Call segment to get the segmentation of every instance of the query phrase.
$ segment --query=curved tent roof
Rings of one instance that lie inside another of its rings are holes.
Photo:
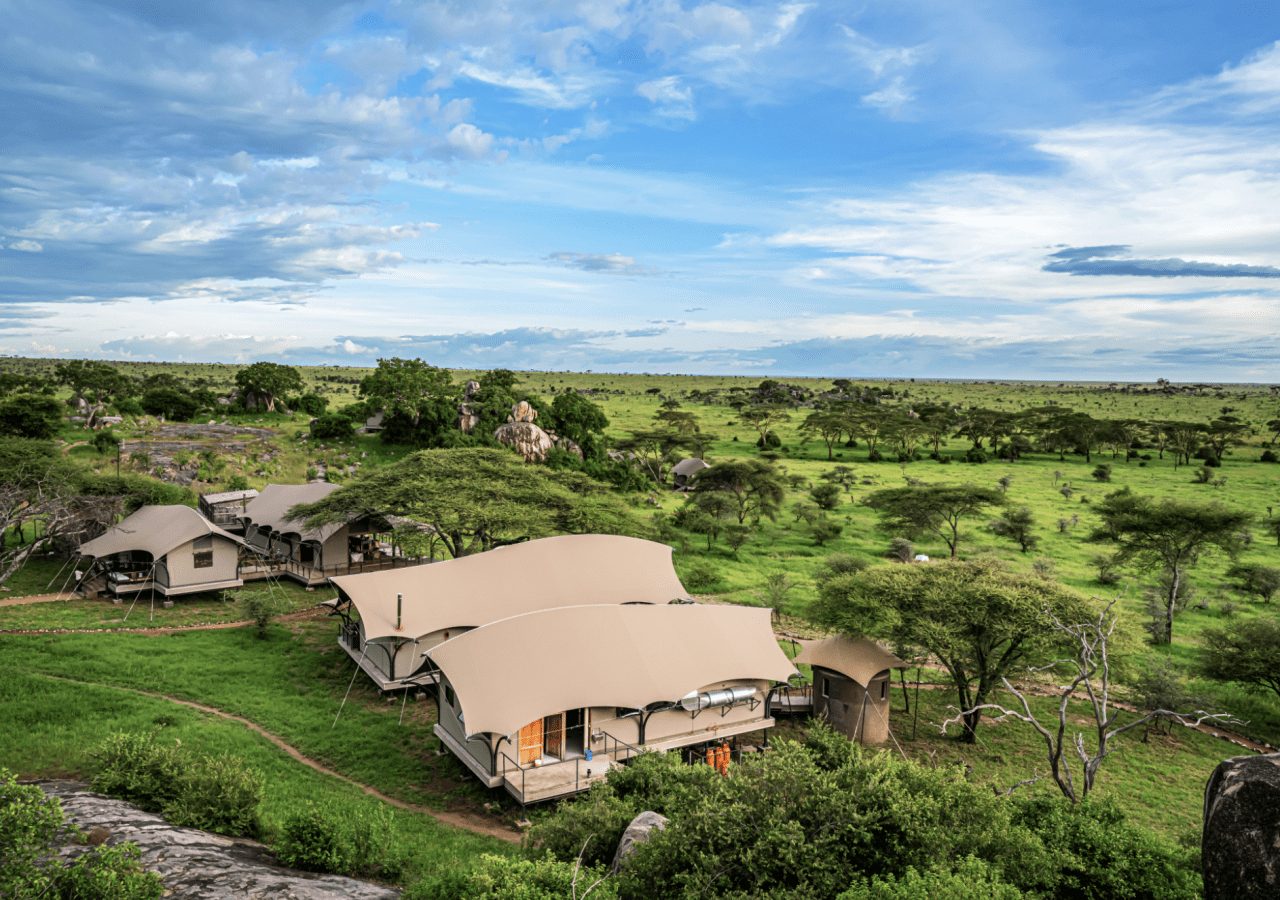
[[[82,556],[101,558],[125,552],[139,551],[148,552],[154,560],[198,537],[214,535],[242,545],[242,540],[211,523],[193,508],[180,505],[150,505],[142,507],[100,536],[81,545],[80,552]]]
[[[269,484],[245,507],[244,515],[254,527],[267,526],[274,532],[285,533],[298,533],[305,540],[324,541],[342,527],[342,523],[330,523],[317,528],[306,528],[302,520],[287,518],[287,511],[297,505],[319,501],[338,489],[338,485],[326,482],[314,482],[305,484]]]
[[[519,615],[470,630],[428,651],[456,691],[469,737],[481,733],[510,734],[539,717],[569,709],[599,706],[641,708],[656,702],[674,702],[690,692],[717,683],[741,679],[787,680],[795,671],[773,636],[770,609],[722,605],[681,604],[654,606],[604,605],[565,607]]]
[[[590,534],[550,537],[493,549],[486,552],[425,565],[331,578],[331,582],[359,611],[367,641],[382,638],[414,639],[444,629],[477,627],[512,616],[549,608],[590,604],[665,603],[689,596],[674,570],[670,546],[626,536]],[[401,629],[396,628],[396,594],[403,594]]]
[[[696,474],[704,469],[709,468],[709,464],[703,459],[696,457],[691,457],[680,461],[674,465],[671,471],[674,476],[681,476],[688,477]]]
[[[800,653],[795,658],[795,662],[822,667],[842,674],[865,688],[880,672],[896,668],[904,668],[907,664],[868,638],[852,638],[837,636],[821,640],[805,642]]]

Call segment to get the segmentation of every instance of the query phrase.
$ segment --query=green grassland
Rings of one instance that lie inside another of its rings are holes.
[[[866,447],[837,447],[830,461],[824,445],[800,441],[803,408],[777,428],[779,465],[806,484],[791,488],[777,521],[764,520],[738,552],[694,534],[676,539],[676,565],[695,593],[719,601],[763,605],[766,578],[783,572],[794,584],[782,604],[786,631],[812,634],[804,614],[815,593],[812,577],[827,555],[839,552],[880,560],[891,537],[862,502],[872,491],[916,481],[995,485],[1008,476],[1007,502],[1032,509],[1041,546],[1028,555],[987,531],[987,515],[966,522],[959,555],[991,554],[1022,570],[1042,559],[1063,582],[1100,598],[1118,597],[1129,635],[1123,677],[1128,682],[1164,655],[1192,674],[1206,629],[1276,612],[1230,588],[1224,558],[1208,556],[1193,573],[1194,599],[1177,617],[1172,647],[1154,648],[1141,639],[1154,572],[1125,570],[1116,585],[1099,584],[1094,559],[1109,549],[1087,539],[1099,520],[1092,507],[1109,492],[1124,487],[1157,497],[1214,500],[1248,511],[1261,526],[1280,510],[1280,466],[1258,462],[1269,436],[1261,424],[1280,415],[1280,395],[1264,385],[1207,386],[1168,395],[1143,385],[875,381],[907,399],[1011,410],[1055,404],[1102,417],[1207,421],[1227,408],[1258,427],[1213,470],[1221,485],[1192,484],[1192,470],[1145,448],[1137,460],[1033,453],[1016,462],[965,463],[966,439],[951,439],[942,452],[951,461],[868,462]],[[0,637],[0,693],[14,724],[0,738],[0,763],[28,775],[85,774],[88,747],[106,731],[164,721],[176,736],[211,750],[233,750],[270,775],[266,819],[275,823],[310,795],[342,797],[345,802],[378,802],[299,766],[241,727],[118,689],[133,688],[170,694],[243,715],[345,775],[412,803],[477,812],[498,796],[483,792],[431,735],[435,704],[427,699],[391,703],[378,696],[336,645],[332,621],[304,619],[271,626],[267,640],[258,640],[251,627],[164,635],[74,634]],[[546,399],[565,390],[583,390],[607,412],[611,438],[649,426],[664,397],[679,400],[715,438],[706,452],[709,461],[758,457],[755,432],[740,423],[722,391],[755,386],[759,378],[522,372],[522,387]],[[1208,735],[1177,729],[1171,735],[1129,736],[1103,768],[1099,786],[1140,821],[1170,836],[1185,837],[1198,826],[1202,786],[1216,762],[1241,750]],[[906,754],[924,762],[963,762],[976,778],[1003,788],[1046,770],[1043,747],[1031,730],[1013,723],[982,727],[977,745],[963,745],[937,732],[952,695],[941,689],[923,691],[915,740],[896,689],[893,728]],[[217,478],[192,489],[217,489],[238,474],[257,487],[271,481],[301,481],[315,464],[373,469],[409,452],[369,436],[322,444],[306,439],[307,415],[225,414],[211,419],[272,429],[271,461],[227,456]],[[211,596],[152,611],[144,597],[125,623],[123,607],[79,600],[0,608],[0,629],[174,626],[243,620],[238,603]],[[1193,677],[1191,687],[1206,708],[1231,712],[1246,722],[1235,731],[1280,744],[1280,700]],[[837,464],[853,468],[857,481],[829,515],[844,528],[840,536],[819,547],[788,509]],[[399,812],[421,849],[420,867],[430,869],[494,843],[447,829],[424,817]],[[337,407],[355,401],[362,369],[338,367],[302,368],[307,384]],[[162,370],[218,388],[231,387],[235,366],[124,363],[133,375]],[[40,558],[11,581],[9,596],[55,591],[61,560]],[[657,486],[629,499],[640,518],[673,512],[685,501],[681,494]],[[87,433],[68,425],[62,436],[69,454],[105,472],[117,461],[80,445]],[[1280,548],[1262,527],[1241,560],[1280,567]],[[329,595],[284,586],[282,610],[299,610]],[[121,426],[124,437],[145,435],[157,423],[147,417]],[[920,539],[916,552],[946,556],[943,543]],[[1110,484],[1090,476],[1098,462],[1114,466]],[[784,379],[819,391],[830,387],[830,380]],[[332,720],[350,684],[351,695],[335,727]],[[93,685],[86,688],[42,676],[67,676]],[[515,815],[508,807],[492,815],[500,823]],[[1053,790],[1044,778],[1029,790]],[[455,372],[458,381],[478,373]]]

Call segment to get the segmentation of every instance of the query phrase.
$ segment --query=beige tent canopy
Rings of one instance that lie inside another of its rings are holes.
[[[303,521],[287,518],[288,511],[296,505],[319,501],[338,489],[338,485],[325,482],[315,482],[304,484],[269,484],[245,508],[244,517],[249,520],[254,528],[266,526],[273,532],[283,534],[298,533],[302,540],[323,542],[343,527],[342,523],[330,523],[317,528],[305,527]]]
[[[907,667],[904,662],[869,639],[837,636],[821,640],[805,642],[800,653],[795,658],[795,662],[823,668],[839,673],[865,688],[879,674],[887,670]]]
[[[571,605],[640,603],[663,604],[689,596],[672,566],[672,550],[668,545],[618,535],[567,535],[540,539],[427,565],[331,578],[339,593],[339,605],[349,601],[359,612],[366,642],[389,638],[413,640],[443,629],[475,627],[530,611]],[[400,628],[396,629],[397,594],[403,595]]]
[[[786,680],[796,671],[774,640],[769,609],[721,605],[598,605],[557,608],[516,616],[473,629],[427,652],[454,688],[461,707],[467,735],[511,734],[535,719],[564,710],[606,706],[641,709],[653,703],[676,702],[689,693],[717,683],[742,679]]]
[[[244,541],[213,524],[191,507],[179,505],[154,505],[142,507],[99,537],[81,545],[80,554],[86,557],[103,558],[122,553],[139,551],[148,553],[156,561],[180,546],[200,537],[215,535],[239,544]]]

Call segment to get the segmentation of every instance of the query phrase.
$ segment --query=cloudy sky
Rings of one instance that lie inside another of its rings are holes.
[[[225,0],[215,3],[0,1],[0,353],[142,359],[368,364],[380,356],[419,356],[441,366],[878,376],[1278,381],[1280,373],[1280,5],[1251,2],[1052,3],[1021,0],[722,3],[691,0],[368,2]]]

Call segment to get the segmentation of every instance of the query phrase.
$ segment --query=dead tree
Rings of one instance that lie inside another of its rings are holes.
[[[1224,723],[1234,721],[1230,715],[1199,710],[1194,713],[1180,713],[1165,709],[1151,710],[1122,725],[1118,724],[1120,713],[1111,703],[1111,666],[1109,644],[1119,618],[1113,611],[1116,600],[1112,600],[1093,622],[1075,625],[1066,625],[1050,612],[1046,614],[1053,626],[1075,649],[1076,656],[1032,671],[1049,671],[1065,669],[1070,676],[1070,682],[1057,688],[1057,723],[1046,728],[1032,711],[1025,694],[1002,676],[1003,685],[1019,702],[1021,710],[1009,709],[996,703],[986,703],[962,712],[941,723],[944,734],[949,725],[962,723],[966,716],[983,709],[998,712],[993,722],[1011,718],[1028,724],[1040,735],[1045,744],[1052,778],[1063,793],[1073,804],[1085,799],[1094,787],[1101,764],[1113,751],[1112,741],[1120,735],[1160,718],[1192,728],[1208,721]],[[1086,744],[1085,732],[1075,730],[1068,736],[1068,715],[1071,701],[1078,699],[1087,703],[1092,715],[1095,746],[1091,750]],[[1077,762],[1080,767],[1082,784],[1078,789],[1072,769]]]
[[[78,495],[57,475],[45,473],[38,476],[14,477],[6,484],[0,485],[0,534],[13,529],[18,539],[15,544],[0,544],[0,586],[6,584],[36,552],[61,541],[77,546],[85,540],[96,536],[112,524],[119,513],[121,502],[119,497]],[[25,541],[24,529],[30,525],[30,541]]]

